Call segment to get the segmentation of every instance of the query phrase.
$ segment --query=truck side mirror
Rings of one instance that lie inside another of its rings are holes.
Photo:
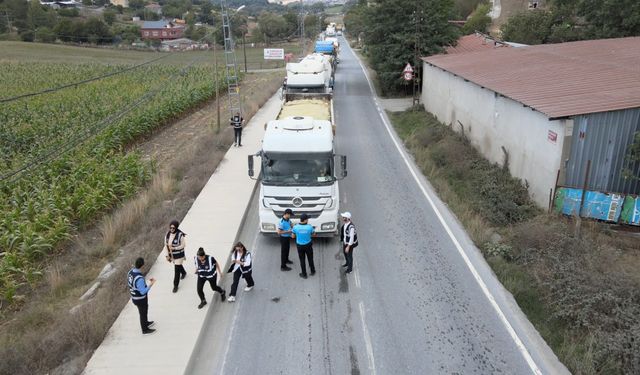
[[[248,155],[248,173],[249,177],[253,178],[254,176],[254,171],[253,166],[254,168],[254,162],[253,155]]]
[[[347,159],[346,155],[341,155],[340,158],[342,173],[342,178],[345,178],[347,175]]]

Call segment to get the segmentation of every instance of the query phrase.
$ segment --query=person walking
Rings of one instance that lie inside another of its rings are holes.
[[[293,227],[292,234],[295,239],[302,272],[298,275],[306,280],[307,277],[305,256],[309,264],[310,274],[312,277],[315,273],[315,267],[313,258],[312,237],[315,236],[315,228],[308,223],[308,214],[303,213],[300,218],[300,222]]]
[[[156,329],[150,328],[154,323],[154,321],[148,321],[148,293],[155,282],[154,278],[149,278],[149,283],[148,286],[142,273],[142,269],[144,265],[144,259],[140,257],[135,260],[134,266],[128,273],[127,278],[127,282],[131,297],[132,303],[138,308],[141,329],[143,334],[148,334],[153,333]]]
[[[343,224],[340,230],[340,239],[343,246],[343,253],[345,257],[345,264],[342,265],[342,267],[347,267],[345,273],[350,274],[353,270],[353,251],[358,245],[358,239],[356,231],[355,226],[351,220],[351,212],[345,212],[340,214],[343,222]]]
[[[236,113],[230,120],[230,125],[233,127],[234,131],[234,146],[238,147],[242,146],[241,142],[242,130],[243,118],[240,114],[240,112],[236,112]]]
[[[183,265],[185,258],[186,234],[178,229],[180,223],[176,220],[172,220],[169,229],[165,236],[165,247],[167,251],[166,259],[169,263],[174,262],[174,268],[173,293],[177,293],[180,280],[186,277],[187,273]]]
[[[217,276],[221,274],[220,267],[213,256],[207,255],[202,246],[197,250],[197,255],[194,260],[195,260],[196,269],[195,273],[198,274],[197,289],[197,293],[201,301],[197,308],[200,309],[206,305],[207,303],[204,293],[203,288],[206,282],[209,282],[212,290],[219,292],[221,295],[221,301],[224,302],[225,300],[226,291],[217,285]]]
[[[277,230],[279,236],[281,247],[281,271],[289,271],[292,269],[287,265],[293,263],[289,258],[292,227],[291,223],[290,218],[293,213],[291,209],[287,208],[284,212],[283,216],[280,221]]]
[[[254,281],[252,277],[252,258],[251,254],[241,242],[237,242],[232,250],[231,265],[228,272],[233,272],[233,282],[231,287],[230,294],[227,300],[229,302],[234,302],[236,293],[240,278],[244,278],[248,285],[244,289],[244,291],[251,291],[254,286]]]

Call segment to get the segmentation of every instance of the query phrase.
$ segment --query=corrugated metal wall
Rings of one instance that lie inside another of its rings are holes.
[[[623,179],[623,171],[626,165],[625,158],[628,146],[632,143],[634,134],[640,130],[640,108],[584,115],[575,117],[574,122],[570,155],[567,165],[565,185],[574,187],[583,188],[588,159],[591,160],[591,169],[589,178],[588,189],[609,192],[635,194],[640,194],[640,181],[632,179]],[[636,176],[640,171],[640,164],[633,167]]]

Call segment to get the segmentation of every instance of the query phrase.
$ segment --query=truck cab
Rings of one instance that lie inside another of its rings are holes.
[[[306,213],[319,236],[337,236],[339,225],[339,188],[338,181],[346,177],[346,156],[336,155],[334,140],[335,129],[332,120],[331,95],[289,95],[276,120],[269,121],[266,125],[261,150],[255,155],[250,155],[248,160],[249,176],[254,177],[254,157],[260,157],[260,171],[258,177],[260,181],[259,213],[260,231],[265,234],[275,234],[280,219],[288,207],[293,211],[292,221],[296,223],[301,214]]]

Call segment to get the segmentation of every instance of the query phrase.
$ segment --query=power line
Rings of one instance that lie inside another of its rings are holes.
[[[198,59],[202,59],[202,55],[193,59],[189,64],[179,71],[172,74],[157,85],[157,87],[150,91],[121,111],[108,117],[92,126],[85,129],[69,141],[61,145],[54,145],[46,153],[15,170],[4,175],[0,176],[0,182],[5,182],[9,183],[17,180],[22,173],[31,169],[38,167],[43,164],[60,156],[78,146],[92,136],[101,132],[128,113],[135,109],[162,90],[166,81],[174,78],[179,75],[183,75],[186,71],[192,67]]]
[[[0,99],[0,103],[5,103],[13,101],[27,97],[37,96],[42,94],[54,92],[67,88],[95,81],[117,75],[129,71],[133,70],[140,67],[157,61],[172,56],[170,55],[166,55],[142,63],[134,66],[88,79],[83,80],[47,89],[40,91],[19,95],[3,99]]]

